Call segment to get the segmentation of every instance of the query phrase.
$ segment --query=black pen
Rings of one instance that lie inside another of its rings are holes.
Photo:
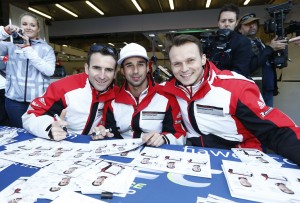
[[[54,116],[57,121],[61,121],[60,117],[56,114]],[[64,131],[67,132],[67,130],[66,126],[61,126]]]

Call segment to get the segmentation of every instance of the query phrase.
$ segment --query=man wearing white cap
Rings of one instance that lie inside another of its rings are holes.
[[[123,85],[113,101],[107,103],[103,114],[103,118],[101,122],[102,126],[94,130],[103,132],[103,126],[108,129],[112,129],[112,133],[115,138],[137,138],[142,137],[144,142],[148,145],[157,147],[163,144],[185,144],[185,132],[182,127],[181,120],[181,115],[178,103],[172,95],[162,92],[162,86],[155,83],[149,71],[148,62],[148,57],[145,48],[138,44],[134,43],[130,43],[123,48],[120,53],[120,58],[117,63],[121,66],[121,73],[125,76],[125,81]],[[103,139],[106,133],[92,137],[95,139]]]
[[[241,34],[247,37],[251,40],[253,56],[251,60],[251,76],[259,87],[266,104],[269,106],[273,106],[273,92],[275,96],[277,91],[277,86],[276,71],[274,66],[272,63],[272,59],[274,51],[285,49],[286,44],[287,46],[286,40],[277,40],[277,36],[272,40],[269,46],[265,45],[256,35],[258,31],[259,25],[259,20],[254,13],[249,13],[241,17],[238,24],[237,29]]]

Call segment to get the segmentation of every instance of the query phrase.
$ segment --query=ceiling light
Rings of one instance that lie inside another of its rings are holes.
[[[51,16],[46,14],[31,7],[28,7],[29,10],[34,12],[49,19],[53,19],[52,18]]]
[[[173,10],[174,10],[174,4],[173,0],[169,0],[170,9]]]
[[[155,37],[155,34],[151,33],[150,35],[149,33],[149,37]]]
[[[99,9],[93,4],[89,1],[85,1],[89,6],[99,13],[99,14],[104,15],[104,12]]]
[[[140,6],[139,5],[136,0],[131,0],[132,2],[135,6],[139,12],[142,12],[142,10]]]
[[[163,45],[161,44],[159,44],[158,47],[163,47]]]
[[[211,0],[207,0],[206,3],[206,8],[209,8],[211,3]]]
[[[109,45],[114,46],[116,46],[112,43],[108,43]]]
[[[75,17],[78,17],[78,15],[76,14],[64,7],[59,4],[55,4],[57,7],[66,12]]]
[[[245,0],[244,5],[247,5],[250,1],[251,0]]]
[[[61,46],[68,47],[66,46],[68,45],[64,44]]]

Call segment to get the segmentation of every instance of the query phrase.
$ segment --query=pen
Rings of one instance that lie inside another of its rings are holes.
[[[96,136],[100,134],[100,131],[96,131],[98,132],[94,132],[89,135],[93,136]],[[108,132],[112,132],[112,130],[110,127],[109,129],[105,129],[106,134]]]
[[[61,121],[60,117],[56,114],[54,116],[57,121]],[[67,130],[66,126],[61,126],[64,131],[67,132]]]

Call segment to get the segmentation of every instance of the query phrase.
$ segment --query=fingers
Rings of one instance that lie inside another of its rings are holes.
[[[53,139],[56,141],[59,141],[65,139],[67,135],[67,131],[66,133],[60,126],[52,126],[51,132],[52,132]]]
[[[109,132],[109,129],[107,129],[103,126],[101,125],[97,127],[96,127],[91,130],[90,135],[93,140],[104,139],[106,137],[113,137],[114,135],[114,134]]]
[[[157,147],[161,146],[165,142],[161,134],[153,132],[152,132],[145,134],[142,138],[143,142],[147,144],[145,145]]]

